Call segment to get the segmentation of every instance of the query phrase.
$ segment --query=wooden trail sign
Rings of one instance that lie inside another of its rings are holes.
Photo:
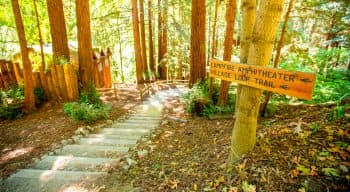
[[[236,82],[240,84],[245,85],[256,88],[287,95],[293,96],[304,99],[310,100],[312,97],[312,93],[315,82],[315,75],[311,73],[284,70],[280,69],[270,68],[260,66],[241,64],[235,64],[230,62],[217,60],[214,59],[210,61],[210,77],[222,79],[223,80]]]

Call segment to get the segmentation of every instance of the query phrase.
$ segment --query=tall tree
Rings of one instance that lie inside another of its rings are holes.
[[[153,13],[152,0],[148,0],[148,18],[149,36],[149,62],[150,70],[151,74],[155,74],[156,70],[155,68],[154,57],[154,51],[153,34]]]
[[[167,22],[168,1],[166,0],[158,0],[158,5],[159,9],[158,16],[158,62],[158,68],[159,78],[162,79],[167,79],[167,47],[168,41]]]
[[[33,0],[33,2],[35,13],[37,26],[38,30],[39,40],[41,55],[42,63],[41,67],[44,69],[45,67],[45,58],[43,46],[43,41],[41,29],[40,24],[39,14],[38,11],[37,4],[36,0]]]
[[[217,43],[216,36],[217,30],[216,28],[217,24],[218,10],[220,2],[220,0],[216,0],[215,6],[214,17],[213,26],[212,43],[212,47],[211,58],[214,58],[216,56],[217,52]],[[212,97],[213,85],[213,79],[211,76],[210,81],[208,97],[210,98]]]
[[[132,0],[131,2],[132,6],[132,10],[133,26],[134,45],[135,58],[136,62],[136,75],[137,83],[142,83],[143,81],[142,61],[141,50],[140,35],[139,26],[138,15],[138,11],[137,0]]]
[[[12,0],[12,7],[14,15],[17,30],[20,46],[22,58],[23,68],[24,84],[25,88],[24,92],[25,96],[24,105],[25,111],[29,112],[35,109],[35,103],[34,88],[32,72],[32,68],[28,53],[26,37],[25,36],[25,32],[19,5],[18,0]]]
[[[242,3],[241,8],[242,16],[242,20],[240,36],[240,63],[247,63],[247,59],[248,57],[251,40],[256,18],[256,1],[254,0],[243,0]],[[242,85],[238,84],[237,89],[236,97],[236,101],[235,112],[237,109],[238,101],[240,96],[241,86]]]
[[[206,0],[192,0],[191,31],[190,58],[190,85],[192,85],[198,81],[205,79],[206,53],[205,55],[206,50],[205,45],[206,47],[205,21],[206,22]]]
[[[50,29],[52,42],[53,52],[53,58],[54,62],[58,62],[59,58],[63,58],[69,61],[69,55],[68,40],[67,36],[65,20],[63,6],[62,0],[47,0],[48,13],[49,17],[50,25]]]
[[[287,28],[289,17],[291,11],[294,3],[294,0],[290,0],[288,6],[287,11],[284,17],[284,21],[283,23],[279,41],[276,49],[276,54],[274,58],[273,68],[277,68],[279,61],[282,48],[284,41],[284,39]],[[272,94],[271,92],[267,92],[265,96],[265,99],[260,108],[260,112],[261,116],[264,116],[265,114],[268,103]]]
[[[92,42],[91,33],[90,18],[90,14],[89,1],[85,0],[76,0],[76,9],[77,27],[78,45],[79,69],[80,81],[82,85],[83,90],[86,90],[89,86],[95,82],[93,78],[91,78],[93,73],[93,57]]]
[[[142,66],[142,73],[145,74],[146,74],[148,70],[147,61],[147,50],[146,43],[145,30],[144,13],[144,2],[143,0],[139,0],[139,7],[140,25],[141,43],[141,48]]]
[[[158,0],[158,63],[157,72],[158,70],[158,74],[160,77],[161,70],[162,54],[163,56],[162,49],[162,43],[163,39],[162,34],[163,23],[162,14],[162,0]]]
[[[226,9],[226,28],[224,44],[224,51],[223,60],[226,61],[231,61],[231,58],[233,46],[233,39],[235,22],[236,8],[236,0],[230,0],[227,2]],[[222,80],[221,83],[220,91],[218,101],[218,105],[225,105],[227,102],[228,98],[228,94],[230,82]]]
[[[242,86],[237,106],[236,117],[231,139],[231,150],[228,161],[230,167],[233,163],[233,162],[243,154],[251,150],[254,146],[256,142],[256,135],[257,119],[262,91],[258,89],[246,86]],[[250,45],[247,63],[249,65],[253,65],[266,66],[269,62],[272,53],[273,45],[283,8],[284,0],[261,0],[260,3],[252,36],[251,45]]]
[[[214,17],[213,26],[212,43],[212,50],[211,57],[214,58],[216,56],[217,52],[216,47],[217,49],[216,39],[217,27],[218,10],[220,2],[220,0],[216,0],[215,6]]]

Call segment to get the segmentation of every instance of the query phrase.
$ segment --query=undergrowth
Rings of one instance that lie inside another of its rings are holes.
[[[79,102],[73,102],[65,103],[64,106],[64,113],[74,120],[78,121],[82,121],[86,123],[90,123],[100,119],[104,119],[108,118],[110,110],[112,109],[112,106],[108,104],[104,104],[100,98],[99,99],[99,94],[96,89],[93,85],[90,85],[87,91],[81,93],[80,96]]]

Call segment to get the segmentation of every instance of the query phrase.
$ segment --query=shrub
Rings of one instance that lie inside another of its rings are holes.
[[[99,119],[106,119],[108,116],[109,112],[111,109],[111,105],[108,105],[104,104],[100,106],[98,106],[91,104],[75,102],[64,103],[64,113],[66,114],[74,120],[78,121],[82,121],[86,123],[94,122],[95,121]]]
[[[35,100],[36,106],[40,106],[46,99],[43,89],[39,87],[36,87],[34,90]]]
[[[99,98],[99,94],[95,87],[92,85],[90,85],[87,91],[81,93],[80,97],[79,102],[73,102],[65,103],[64,106],[64,113],[66,114],[74,120],[78,121],[82,121],[86,123],[94,122],[95,121],[99,119],[105,119],[107,118],[112,107],[111,105],[103,104],[102,100]]]

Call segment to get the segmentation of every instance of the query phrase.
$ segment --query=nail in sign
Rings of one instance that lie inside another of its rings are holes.
[[[240,84],[245,85],[256,88],[278,93],[292,96],[304,99],[310,100],[312,97],[312,93],[315,82],[315,75],[311,73],[284,70],[280,69],[270,68],[260,66],[241,64],[236,64],[229,62],[217,60],[214,59],[210,61],[210,77],[217,78],[228,81],[236,82]]]

